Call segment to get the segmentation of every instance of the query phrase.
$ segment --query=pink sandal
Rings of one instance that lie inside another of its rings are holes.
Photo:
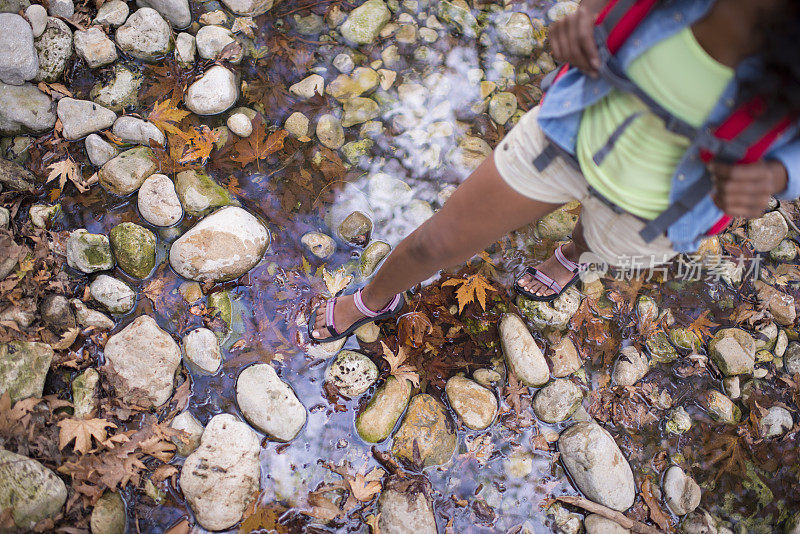
[[[365,317],[352,325],[345,331],[341,333],[337,332],[334,323],[334,315],[335,305],[338,297],[328,300],[325,306],[325,326],[331,335],[326,338],[320,339],[313,336],[314,327],[319,307],[315,308],[312,314],[314,321],[309,321],[308,326],[308,333],[309,337],[313,342],[320,343],[325,343],[335,341],[350,336],[356,329],[365,324],[373,321],[377,321],[393,317],[400,311],[405,303],[401,293],[396,295],[387,306],[378,311],[374,311],[368,308],[363,301],[361,293],[363,291],[360,289],[354,293],[354,303],[356,307]]]
[[[516,292],[531,300],[543,302],[551,302],[557,298],[567,289],[576,283],[583,265],[573,262],[564,256],[561,245],[555,251],[555,258],[564,268],[573,273],[572,277],[563,287],[551,278],[533,267],[528,267],[525,272],[531,275],[534,279],[540,282],[555,293],[548,295],[537,295],[526,290],[520,284],[522,277],[516,280],[514,287]]]

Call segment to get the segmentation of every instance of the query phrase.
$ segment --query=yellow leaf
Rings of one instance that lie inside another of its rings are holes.
[[[686,329],[692,332],[702,341],[706,338],[711,336],[710,329],[720,325],[707,318],[711,310],[706,310],[691,323]]]
[[[62,420],[57,423],[60,429],[59,438],[59,449],[63,449],[71,442],[75,439],[74,450],[82,455],[89,451],[91,444],[93,438],[99,442],[105,441],[107,436],[106,427],[117,428],[115,424],[109,422],[104,419],[73,419],[72,418]]]
[[[405,379],[412,383],[414,387],[418,387],[420,382],[419,374],[416,368],[412,365],[405,363],[407,356],[405,348],[401,346],[398,350],[397,354],[393,354],[387,345],[382,340],[381,343],[383,350],[383,356],[390,365],[390,374],[402,382]]]
[[[71,159],[67,158],[67,159],[56,162],[47,167],[50,171],[47,178],[46,183],[59,179],[59,189],[63,190],[64,186],[68,180],[74,183],[81,192],[85,192],[85,189],[81,189],[83,181],[76,164]]]
[[[327,269],[323,268],[322,273],[325,284],[331,296],[335,296],[347,287],[353,278],[352,275],[346,274],[346,272],[341,268],[332,273],[328,272]]]
[[[186,138],[187,142],[183,149],[183,155],[177,162],[183,164],[199,159],[204,164],[208,158],[217,141],[220,139],[220,132],[212,130],[206,125],[192,128],[188,133]]]
[[[185,138],[186,134],[177,127],[179,123],[191,113],[189,111],[178,109],[172,98],[155,103],[153,110],[148,115],[147,120],[166,133],[171,133]]]
[[[486,291],[497,291],[481,274],[474,274],[465,279],[453,278],[442,283],[442,287],[449,286],[459,286],[456,291],[456,297],[459,304],[459,313],[461,313],[466,305],[477,301],[483,310],[486,311]]]

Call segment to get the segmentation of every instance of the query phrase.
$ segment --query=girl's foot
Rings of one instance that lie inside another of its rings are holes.
[[[357,309],[354,302],[354,295],[344,295],[336,298],[336,305],[334,309],[334,326],[337,332],[344,332],[358,321],[367,317]],[[317,308],[314,328],[312,335],[313,338],[319,340],[329,337],[331,335],[326,327],[326,309],[323,304]]]
[[[400,293],[383,306],[372,307],[363,300],[363,294],[360,290],[350,295],[345,295],[331,299],[316,309],[316,315],[313,319],[313,327],[309,328],[310,336],[313,340],[321,342],[332,341],[346,337],[351,334],[353,329],[372,320],[381,320],[395,315],[402,307],[404,301]]]
[[[560,287],[564,287],[573,277],[575,273],[569,270],[553,255],[540,264],[536,266],[536,270],[549,277],[559,284]],[[548,296],[553,295],[557,292],[532,276],[532,275],[526,272],[518,282],[520,288],[538,296]],[[561,247],[562,252],[567,259],[577,264],[579,253],[573,242],[571,242]]]

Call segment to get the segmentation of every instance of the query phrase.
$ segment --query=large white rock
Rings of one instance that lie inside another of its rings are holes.
[[[135,147],[119,154],[106,162],[98,173],[100,185],[113,194],[124,196],[128,195],[139,189],[146,179],[156,171],[157,167],[152,150],[147,147]]]
[[[92,27],[84,31],[76,31],[74,37],[74,44],[76,52],[87,64],[91,68],[95,68],[110,64],[117,60],[117,55],[116,48],[112,40],[98,27]]]
[[[549,369],[543,353],[536,343],[526,325],[518,315],[506,314],[500,322],[500,333],[503,352],[510,369],[522,383],[528,386],[538,387],[546,383],[550,377]]]
[[[701,489],[698,484],[677,465],[673,465],[667,471],[664,477],[663,488],[665,496],[665,500],[670,509],[677,515],[685,515],[693,511],[699,506],[702,494]]]
[[[341,394],[350,397],[358,396],[365,392],[378,378],[378,369],[374,362],[367,356],[358,352],[343,349],[336,357],[326,371],[325,377],[326,381],[336,386]]]
[[[104,352],[107,363],[106,373],[118,378],[116,385],[124,400],[146,407],[157,407],[166,402],[172,394],[174,377],[181,361],[181,351],[177,344],[168,333],[161,329],[150,316],[140,316],[119,332],[108,339]]]
[[[116,41],[120,48],[127,53],[139,59],[146,61],[154,61],[172,51],[174,44],[174,37],[169,23],[163,19],[157,11],[148,7],[143,7],[134,12],[122,26],[116,30]]]
[[[136,299],[136,294],[126,283],[116,278],[101,273],[90,285],[90,290],[92,298],[103,306],[112,313],[121,314],[127,313],[134,307]]]
[[[434,534],[438,533],[432,502],[423,489],[417,483],[407,488],[406,480],[389,479],[384,490],[381,494],[378,503],[379,511],[378,518],[378,525],[381,534]]]
[[[17,527],[22,531],[32,531],[34,524],[44,519],[56,516],[61,510],[67,498],[67,489],[63,481],[52,471],[34,460],[0,448],[0,511],[9,512]]]
[[[95,24],[110,26],[115,28],[121,26],[126,20],[130,11],[127,3],[121,0],[111,0],[103,3],[98,9],[97,15],[94,20]]]
[[[559,451],[565,466],[578,488],[587,498],[618,511],[624,511],[634,504],[635,488],[632,470],[613,438],[606,430],[593,422],[575,424],[561,433],[558,441]]]
[[[246,273],[260,261],[270,241],[268,229],[255,217],[240,207],[228,206],[220,209],[202,220],[172,244],[169,255],[170,263],[177,273],[186,278],[199,281],[222,281],[234,279]]]
[[[256,428],[277,440],[287,442],[295,438],[304,425],[307,417],[305,407],[300,403],[291,387],[280,379],[270,364],[256,364],[246,368],[240,373],[236,383],[236,397],[239,408],[247,421]]]
[[[473,381],[460,376],[453,376],[446,382],[445,391],[450,405],[468,428],[475,430],[484,430],[494,421],[498,408],[497,399],[492,391]]]
[[[260,450],[259,438],[246,424],[229,414],[221,414],[213,417],[204,430],[199,447],[185,460],[180,477],[180,486],[200,525],[206,529],[214,531],[225,530],[239,522],[254,493],[259,490],[260,472],[259,454]]]
[[[206,328],[198,328],[188,333],[182,338],[182,345],[183,353],[190,366],[202,373],[207,374],[215,374],[219,369],[222,362],[222,357],[218,338],[212,331]]]
[[[213,115],[221,113],[232,107],[239,97],[238,86],[235,74],[223,66],[217,65],[210,69],[198,80],[189,87],[184,98],[187,108],[198,115]]]
[[[179,221],[183,214],[183,209],[176,192],[174,184],[170,178],[162,174],[153,174],[146,179],[138,191],[137,206],[142,217],[150,224],[163,227],[171,226]]]
[[[73,52],[73,33],[66,23],[59,19],[51,17],[47,22],[43,32],[34,42],[39,62],[39,69],[34,80],[51,83],[60,81]],[[30,7],[42,7],[35,4]]]
[[[236,41],[231,31],[224,27],[213,25],[208,25],[200,28],[195,37],[197,53],[202,59],[215,59],[223,50],[227,46]],[[241,60],[241,56],[233,59]]]
[[[0,81],[13,85],[20,85],[36,76],[39,66],[39,61],[34,45],[32,28],[24,18],[14,13],[0,13]]]
[[[55,113],[51,108],[52,100],[35,85],[28,83],[19,86],[15,85],[8,85],[0,82],[0,121],[0,135],[16,135],[22,133],[41,133],[50,129],[55,125],[57,117]]]
[[[38,4],[32,4],[25,9],[25,16],[28,20],[31,26],[33,37],[38,38],[45,30],[48,19],[47,11],[44,7]]]
[[[65,97],[58,101],[57,114],[62,124],[64,137],[69,140],[77,140],[91,133],[111,127],[116,119],[116,113],[94,102],[87,100],[81,100]]]
[[[113,125],[112,133],[127,143],[149,146],[151,140],[162,146],[165,146],[165,138],[163,133],[153,124],[147,121],[131,116],[125,115],[116,119]]]
[[[137,0],[137,5],[141,7],[146,6],[154,9],[176,29],[181,29],[185,28],[191,24],[191,14],[188,0]]]
[[[234,13],[238,15],[250,16],[254,17],[262,14],[272,8],[274,0],[223,0],[224,5]]]

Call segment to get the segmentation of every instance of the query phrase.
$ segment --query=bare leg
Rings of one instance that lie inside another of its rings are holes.
[[[373,279],[363,290],[362,296],[366,305],[373,310],[381,309],[397,294],[425,280],[444,268],[456,265],[468,259],[509,232],[542,217],[560,206],[532,200],[516,192],[502,180],[491,157],[486,159],[454,193],[442,209],[401,242],[389,256]],[[363,317],[355,308],[352,295],[337,299],[334,321],[337,330],[341,332]],[[317,313],[313,337],[325,339],[328,335],[325,325],[324,308]]]

